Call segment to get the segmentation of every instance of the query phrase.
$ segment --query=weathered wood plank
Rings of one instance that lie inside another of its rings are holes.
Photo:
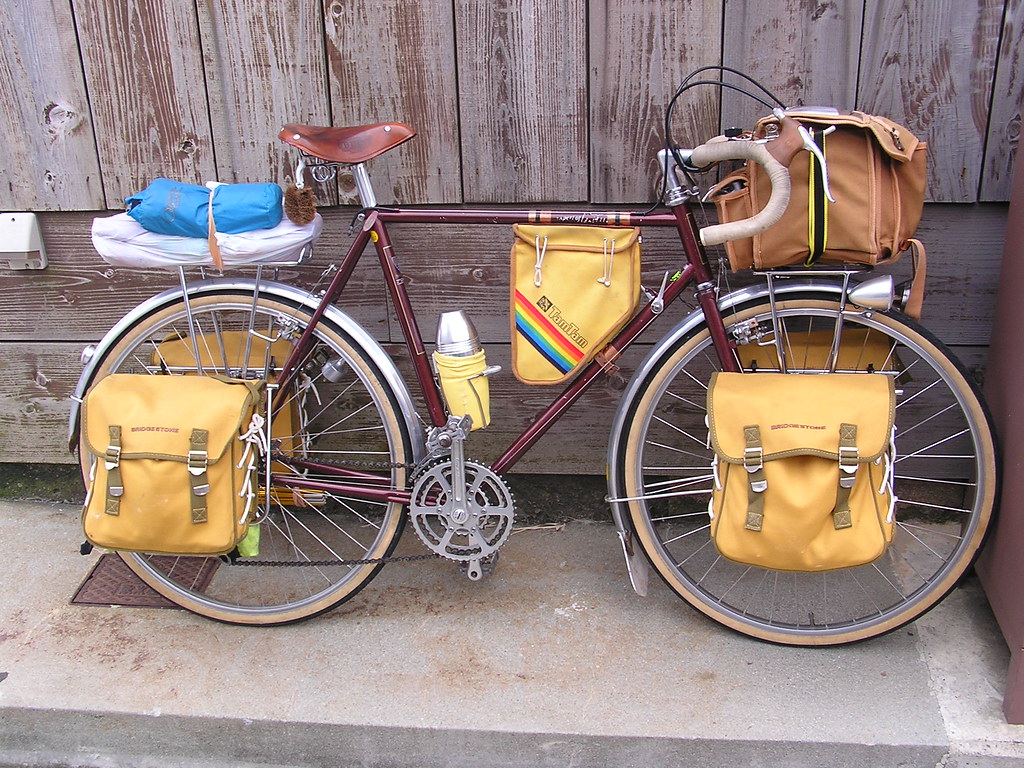
[[[991,200],[1008,200],[1010,196],[1015,154],[1019,148],[1024,108],[1024,2],[1020,0],[1006,0],[1003,25],[995,77],[992,87],[992,109],[985,148],[985,156],[980,199],[984,201]]]
[[[121,0],[72,0],[88,87],[107,207],[123,208],[123,200],[159,176],[200,183],[215,177],[214,153],[194,4],[163,0],[127,4]]]
[[[4,438],[0,446],[0,462],[73,463],[76,459],[66,452],[67,423],[71,404],[68,397],[74,390],[80,371],[78,345],[64,343],[0,342],[0,351],[6,363],[0,368],[0,434]],[[613,381],[607,379],[597,384],[568,417],[558,424],[516,468],[519,473],[529,471],[598,474],[603,473],[603,461],[610,423],[621,392]],[[488,362],[504,366],[504,372],[492,378],[492,427],[474,434],[470,444],[469,457],[486,462],[492,462],[555,396],[560,387],[529,387],[516,381],[511,372],[508,344],[488,346]],[[389,351],[406,374],[407,382],[413,382],[404,348],[389,346]]]
[[[510,337],[508,277],[512,236],[509,228],[498,226],[476,227],[406,225],[391,228],[395,250],[411,293],[422,333],[431,340],[440,312],[461,308],[468,312],[486,343],[507,343]],[[928,249],[928,292],[923,315],[923,323],[949,344],[988,344],[1002,249],[1006,215],[1005,204],[969,205],[927,204],[918,235]],[[677,241],[669,230],[647,229],[642,247],[644,284],[655,291],[666,269],[674,271],[683,264]],[[898,281],[910,278],[910,264],[908,258],[890,268]],[[665,315],[682,319],[685,308],[673,308]],[[728,276],[729,285],[743,284],[743,277]],[[391,341],[397,341],[397,323],[393,322]]]
[[[326,125],[330,123],[322,22],[318,4],[289,2],[269,3],[252,0],[220,0],[210,3],[197,3],[197,8],[219,181],[232,182],[291,181],[298,156],[277,139],[281,124],[292,122]]]
[[[0,331],[0,340],[28,340],[39,339],[86,342],[95,342],[131,308],[147,298],[177,285],[177,272],[169,270],[136,270],[109,267],[91,246],[90,227],[94,213],[54,213],[42,215],[40,219],[50,262],[46,270],[31,273],[0,269],[0,313],[6,319]],[[386,339],[389,332],[384,290],[375,260],[367,254],[358,267],[342,307],[379,338]],[[281,280],[308,288],[313,286],[324,269],[342,255],[350,240],[344,235],[351,215],[349,211],[334,218],[318,242],[312,262],[300,267],[282,269]],[[235,270],[228,275],[252,277],[254,270]],[[190,270],[188,279],[198,279],[198,270]]]
[[[458,83],[464,199],[468,202],[587,200],[586,0],[546,3],[535,0],[497,0],[485,3],[474,0],[455,0],[455,22],[459,77]]]
[[[371,170],[382,203],[460,202],[461,193],[455,51],[452,4],[446,0],[425,0],[413,3],[396,0],[335,0],[324,3],[327,54],[330,71],[330,87],[334,124],[349,125],[394,121],[408,123],[419,132],[417,137],[402,147],[374,160]],[[354,203],[350,178],[345,201]],[[346,180],[342,180],[342,190],[346,192]]]
[[[788,106],[823,105],[852,110],[855,105],[863,7],[852,3],[815,3],[812,7],[802,0],[725,0],[723,63],[751,76],[765,86]],[[735,126],[749,129],[768,109],[739,94],[726,91],[723,95],[722,129]],[[740,79],[728,74],[725,81],[743,86]]]
[[[68,210],[103,207],[104,203],[102,182],[90,115],[90,107],[80,62],[76,56],[54,54],[76,50],[75,28],[68,0],[12,0],[0,6],[0,91],[8,96],[0,103],[0,134],[5,137],[0,153],[0,208],[7,210]]]
[[[465,227],[450,224],[427,227],[420,225],[400,225],[389,229],[404,277],[412,297],[416,319],[427,341],[433,340],[438,318],[442,312],[463,308],[472,319],[484,343],[509,344],[511,334],[509,272],[513,236],[511,227],[500,225]],[[673,239],[672,230],[647,230],[642,248],[645,283],[656,289],[666,269],[674,272],[685,264],[677,239]],[[397,320],[393,320],[391,341],[400,341]]]
[[[159,270],[138,271],[108,268],[93,251],[88,233],[93,213],[53,213],[40,217],[51,264],[46,271],[29,273],[0,270],[0,308],[7,321],[0,331],[0,339],[35,339],[43,322],[50,340],[95,340],[127,310],[152,294],[176,284],[176,273]],[[507,343],[510,337],[508,273],[512,233],[508,226],[466,226],[452,225],[393,225],[390,230],[397,259],[413,300],[418,323],[424,336],[431,341],[440,312],[462,308],[471,315],[485,343]],[[929,281],[923,321],[950,344],[986,344],[989,336],[1006,216],[1005,204],[952,205],[928,204],[918,234],[928,248]],[[341,304],[382,341],[400,341],[399,326],[389,309],[374,252],[367,251]],[[352,242],[346,231],[353,209],[325,209],[325,228],[311,265],[283,271],[282,278],[310,287],[326,264],[337,262]],[[644,283],[655,290],[666,270],[675,271],[682,263],[679,246],[671,231],[648,229],[642,246]],[[903,262],[893,268],[898,280],[909,276],[909,263]]]
[[[721,25],[722,0],[704,0],[682,3],[659,3],[613,0],[591,0],[589,37],[590,57],[590,146],[591,200],[597,202],[645,202],[653,200],[659,171],[656,153],[664,144],[664,112],[677,86],[685,75],[697,67],[720,59],[720,44],[717,32]],[[672,137],[682,145],[693,145],[716,134],[718,94],[707,88],[677,103]]]
[[[67,452],[67,426],[71,404],[68,397],[74,390],[80,370],[79,349],[76,345],[56,343],[14,343],[0,342],[0,353],[4,362],[0,369],[0,462],[51,463],[73,463],[76,458]]]
[[[1007,204],[970,205],[930,204],[925,206],[921,224],[916,235],[928,248],[928,281],[922,323],[948,345],[987,345],[990,339],[1000,272],[1007,213]],[[909,259],[895,267],[908,279],[910,275]]]
[[[927,198],[934,201],[967,202],[977,201],[985,135],[989,115],[988,100],[995,67],[1003,0],[981,0],[977,3],[927,0],[887,0],[867,5],[857,104],[865,111],[890,117],[930,143]]]

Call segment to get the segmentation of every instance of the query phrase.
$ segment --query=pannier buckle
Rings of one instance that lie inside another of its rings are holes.
[[[859,453],[857,447],[839,446],[839,466],[842,473],[839,480],[840,486],[844,488],[852,488],[856,481],[856,475],[859,465],[858,461]]]
[[[105,467],[108,471],[118,467],[121,453],[121,447],[116,445],[108,445],[105,455]]]
[[[744,458],[743,465],[747,472],[752,474],[762,468],[763,464],[763,449],[760,447],[748,447],[744,449]]]
[[[206,451],[198,450],[189,450],[188,455],[187,464],[189,473],[195,476],[202,475],[206,471],[208,464],[208,455]]]
[[[744,468],[750,475],[750,486],[751,490],[757,493],[762,493],[766,491],[767,487],[767,482],[763,474],[759,474],[763,468],[763,449],[759,446],[754,447],[748,447],[744,449],[744,460],[743,464]]]

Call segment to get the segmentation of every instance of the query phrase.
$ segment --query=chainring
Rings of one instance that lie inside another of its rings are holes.
[[[465,499],[461,505],[456,504],[452,481],[452,463],[450,459],[444,459],[425,467],[414,482],[409,511],[415,531],[427,547],[439,555],[457,561],[478,561],[495,553],[507,539],[512,529],[514,516],[514,501],[511,493],[504,481],[488,467],[469,460],[465,461]]]

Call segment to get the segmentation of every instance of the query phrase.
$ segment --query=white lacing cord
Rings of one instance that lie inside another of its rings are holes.
[[[534,283],[535,287],[541,287],[542,281],[542,265],[546,252],[548,241],[548,237],[543,237],[543,245],[541,242],[542,238],[538,235],[535,239],[535,247],[536,257]]]
[[[257,466],[257,456],[269,454],[269,442],[264,430],[266,419],[258,413],[253,413],[248,429],[237,438],[245,444],[241,458],[236,465],[236,469],[246,468],[245,482],[238,496],[246,499],[245,507],[242,515],[238,522],[241,526],[248,518],[256,496],[253,480]]]
[[[301,381],[297,388],[296,394],[298,405],[297,410],[297,424],[293,425],[296,432],[292,437],[298,437],[301,453],[304,457],[308,456],[310,437],[306,428],[306,421],[307,412],[306,405],[308,393],[312,391],[319,407],[322,403],[319,394],[312,379],[304,373],[301,376]]]
[[[88,508],[93,494],[95,483],[98,460],[94,457],[91,462],[90,466],[86,497],[83,504],[83,508]]]
[[[318,406],[323,405],[318,389],[312,379],[306,373],[300,374],[302,380],[298,387],[296,396],[300,398],[300,403],[304,405],[306,392],[312,391]]]
[[[603,239],[603,263],[604,275],[596,281],[608,287],[611,287],[611,278],[615,252],[616,240]],[[609,241],[611,245],[609,249]]]
[[[719,455],[715,453],[711,462],[711,466],[715,488],[716,491],[721,492],[723,488],[718,471],[719,467]],[[714,520],[715,516],[713,507],[714,503],[714,494],[709,500],[707,512],[710,520]],[[710,444],[710,435],[709,442]]]
[[[713,453],[711,466],[715,488],[720,493],[723,489],[718,471],[719,465],[719,457],[717,453]],[[708,429],[706,443],[705,447],[710,449],[712,440],[710,430],[709,415],[705,414],[704,422]],[[713,509],[714,501],[713,494],[709,501],[707,511],[710,520],[714,520],[715,516]]]
[[[878,494],[883,494],[888,489],[890,496],[890,504],[886,520],[886,524],[891,524],[894,519],[895,506],[898,500],[894,488],[895,474],[896,453],[895,438],[896,428],[894,424],[891,432],[889,450],[884,454],[885,464],[886,465],[881,486],[878,490]]]

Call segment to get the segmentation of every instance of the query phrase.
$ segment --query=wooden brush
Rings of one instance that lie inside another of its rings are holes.
[[[305,164],[301,158],[295,172],[294,182],[289,184],[284,194],[283,206],[284,212],[288,219],[297,225],[304,226],[312,222],[316,214],[316,205],[315,196],[311,187],[306,185],[304,180]]]

